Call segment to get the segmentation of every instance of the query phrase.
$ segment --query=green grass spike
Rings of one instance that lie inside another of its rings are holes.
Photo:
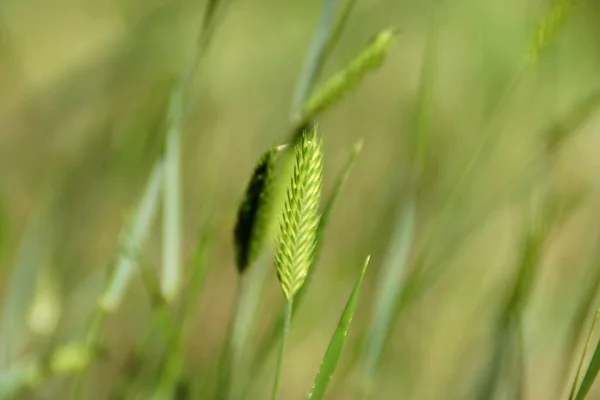
[[[317,230],[320,218],[318,210],[321,193],[323,156],[322,155],[322,143],[315,130],[309,133],[305,132],[301,140],[295,147],[295,163],[294,170],[280,222],[280,231],[275,246],[275,260],[278,276],[286,299],[289,303],[301,287],[305,280],[315,252]]]
[[[374,39],[342,70],[329,79],[316,93],[309,98],[304,108],[302,120],[306,121],[338,102],[347,94],[361,83],[367,73],[381,66],[387,54],[390,47],[394,42],[397,36],[395,31],[391,29],[386,29],[376,35]]]
[[[244,272],[250,264],[256,260],[264,244],[268,238],[272,219],[274,190],[276,178],[276,164],[282,147],[273,147],[261,156],[255,168],[249,183],[243,200],[239,208],[234,233],[236,265],[240,273]]]

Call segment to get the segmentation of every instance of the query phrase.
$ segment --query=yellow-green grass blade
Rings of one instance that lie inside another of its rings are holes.
[[[370,260],[370,255],[365,260],[362,270],[350,296],[334,333],[327,349],[309,395],[308,398],[312,400],[319,400],[323,398],[326,392],[329,383],[335,371],[342,352],[343,347],[351,321],[358,303],[361,286]]]
[[[597,344],[583,379],[576,396],[575,395],[575,400],[585,400],[600,370],[600,340]],[[593,325],[591,329],[593,329]]]

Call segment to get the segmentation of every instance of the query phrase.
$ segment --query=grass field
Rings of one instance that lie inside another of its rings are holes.
[[[592,384],[600,367],[600,329],[591,328],[600,299],[600,135],[600,9],[593,0],[319,0],[297,1],[202,0],[3,1],[0,10],[0,399],[298,399],[302,397],[336,399],[600,399],[600,384]]]

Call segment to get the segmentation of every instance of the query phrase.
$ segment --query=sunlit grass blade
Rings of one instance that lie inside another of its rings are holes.
[[[296,296],[295,301],[295,310],[298,310],[310,285],[321,250],[323,246],[324,238],[326,232],[335,207],[346,184],[351,171],[357,157],[362,150],[363,145],[363,141],[361,140],[355,144],[342,169],[336,177],[333,190],[327,199],[322,213],[317,230],[317,240],[315,256],[309,270],[305,283]],[[285,305],[282,305],[278,315],[276,319],[268,331],[263,337],[252,359],[251,368],[258,370],[263,363],[268,359],[268,355],[272,352],[283,329],[284,321]]]
[[[374,302],[374,308],[366,337],[366,341],[362,356],[363,369],[362,384],[362,389],[368,396],[373,387],[380,358],[391,328],[396,304],[402,291],[415,229],[416,208],[414,199],[409,199],[397,218],[395,235],[391,241],[389,253],[379,273],[377,296]]]
[[[339,359],[341,355],[346,336],[357,305],[361,287],[369,263],[370,257],[369,255],[365,261],[359,277],[350,296],[325,354],[309,395],[309,399],[319,400],[323,398],[326,392],[327,387],[336,369]]]
[[[330,78],[318,89],[308,99],[304,106],[302,114],[298,119],[304,122],[309,121],[325,110],[337,103],[358,86],[359,86],[368,73],[380,67],[383,63],[391,46],[396,41],[397,33],[391,29],[386,29],[377,34],[373,40],[345,67]]]
[[[592,356],[591,360],[584,375],[580,386],[574,399],[577,400],[584,400],[587,396],[600,370],[600,341],[599,341]],[[598,317],[598,311],[596,314],[595,321]]]
[[[590,346],[597,322],[600,317],[600,307],[598,307],[596,311],[592,320],[584,346],[578,365],[569,396],[569,400],[572,400],[576,398],[576,392],[577,394],[577,398],[584,398],[586,394],[583,394],[584,397],[579,397],[579,394],[577,390],[579,386],[581,374],[583,371],[583,367],[587,354],[588,350]],[[584,387],[585,378],[581,385],[579,392],[585,390]],[[595,378],[595,375],[591,383],[587,383],[591,388],[591,384]],[[590,367],[588,367],[588,372],[592,365],[592,363],[590,363]],[[597,347],[595,353],[599,351]],[[589,376],[587,371],[585,376]],[[595,373],[597,375],[598,371],[597,369]],[[596,368],[600,368],[600,365],[596,367]]]

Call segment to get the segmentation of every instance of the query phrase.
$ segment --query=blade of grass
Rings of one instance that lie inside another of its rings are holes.
[[[273,389],[272,400],[277,400],[279,393],[280,381],[283,369],[285,349],[291,321],[293,309],[293,299],[286,301],[286,308],[285,312],[283,330],[282,334],[280,347],[277,364]]]
[[[578,365],[569,396],[569,400],[574,400],[576,396],[578,385],[579,387],[579,382],[588,350],[591,343],[594,331],[598,320],[600,316],[600,305],[596,310],[596,311],[592,320],[581,356]],[[581,386],[583,387],[583,382]]]
[[[575,400],[584,400],[587,396],[600,370],[600,341],[599,341],[592,356],[591,360],[588,366],[585,374],[576,396],[575,395]],[[597,312],[596,316],[599,314]]]
[[[392,325],[395,306],[400,295],[406,272],[411,245],[413,240],[416,208],[414,199],[409,199],[397,219],[396,224],[397,228],[387,257],[379,274],[378,293],[374,303],[374,308],[366,336],[366,341],[362,356],[363,371],[362,380],[362,391],[368,396],[373,388],[380,358]]]
[[[164,192],[163,219],[163,265],[161,282],[161,292],[164,299],[169,303],[174,300],[179,290],[181,270],[180,255],[181,240],[180,236],[181,226],[182,200],[180,195],[181,187],[180,180],[181,146],[181,135],[182,105],[175,106],[178,111],[174,111],[174,121],[166,136],[164,160],[165,166],[163,188]],[[177,98],[181,98],[180,94]]]
[[[131,217],[122,230],[119,241],[120,251],[115,262],[115,266],[99,300],[99,307],[102,313],[111,314],[119,308],[133,275],[138,268],[138,260],[136,256],[140,251],[148,236],[157,212],[163,175],[162,162],[155,166],[142,196]]]
[[[219,10],[220,0],[209,0],[206,7],[196,45],[187,68],[182,74],[179,81],[172,89],[169,100],[169,106],[165,123],[166,132],[165,137],[165,153],[157,159],[147,187],[152,189],[152,193],[160,191],[165,183],[165,175],[178,175],[179,132],[187,111],[186,106],[189,101],[190,87],[201,62],[207,52],[214,32]],[[109,289],[101,299],[99,311],[93,316],[88,335],[88,341],[96,341],[107,310],[111,312],[115,310],[130,280],[132,267],[126,261],[123,268],[115,272],[113,280],[115,288],[111,290],[112,285],[109,281]],[[175,238],[169,238],[163,249],[169,255],[170,271],[163,273],[168,274],[167,285],[161,280],[163,295],[172,296],[176,294],[176,287],[172,283],[177,283],[179,272],[179,260],[178,256],[179,240],[178,233],[175,233]],[[179,194],[169,194],[169,210],[164,218],[167,226],[165,233],[169,234],[172,230],[178,230],[178,220],[179,212],[177,202]],[[71,392],[73,398],[77,397],[81,389],[83,374],[75,381]],[[142,225],[149,225],[151,219],[141,218],[137,221]],[[221,11],[229,4],[229,0],[223,0]],[[134,243],[136,249],[141,248],[141,243]],[[165,168],[166,160],[168,164],[168,174]],[[175,184],[178,191],[178,179]],[[165,287],[174,291],[165,291]],[[158,184],[153,184],[158,178]],[[157,202],[152,195],[153,202]]]
[[[364,276],[370,260],[370,256],[368,256],[365,261],[358,279],[349,298],[345,308],[330,342],[314,382],[310,393],[308,397],[310,399],[319,400],[323,398],[326,392],[327,387],[337,366],[343,347],[349,326],[352,320],[357,304]]]
[[[2,321],[0,336],[0,349],[1,355],[0,366],[5,369],[12,363],[19,348],[20,331],[23,325],[27,308],[34,292],[35,280],[31,278],[36,276],[43,264],[49,259],[52,249],[53,236],[51,230],[53,217],[51,207],[42,209],[32,217],[28,223],[20,244],[18,250],[5,291],[3,304]]]
[[[373,314],[366,336],[366,342],[361,357],[362,369],[361,389],[366,396],[370,395],[377,373],[379,361],[386,341],[390,333],[392,323],[400,298],[408,293],[406,285],[412,273],[406,271],[414,235],[416,214],[416,207],[418,188],[427,156],[430,119],[434,105],[434,95],[438,33],[437,29],[436,2],[430,2],[430,21],[426,47],[421,67],[418,99],[412,126],[413,136],[412,145],[413,149],[412,172],[410,187],[412,193],[403,205],[398,205],[395,228],[392,239],[389,244],[388,255],[379,274],[379,284],[378,296],[375,300]]]
[[[172,92],[170,100],[166,124],[164,159],[164,176],[163,239],[163,265],[161,283],[161,292],[164,299],[168,302],[172,302],[178,294],[181,283],[181,217],[182,209],[181,186],[181,138],[184,119],[187,112],[191,87],[195,74],[209,47],[215,27],[215,22],[222,13],[218,15],[220,0],[209,0],[206,7],[197,42],[191,59],[179,82]],[[222,11],[231,1],[223,0],[220,5]]]
[[[336,6],[338,0],[324,0],[319,25],[307,55],[307,57],[297,88],[292,107],[291,115],[293,119],[297,118],[301,113],[306,100],[313,89],[316,81],[324,64],[327,57],[330,53],[328,46],[334,21]]]

